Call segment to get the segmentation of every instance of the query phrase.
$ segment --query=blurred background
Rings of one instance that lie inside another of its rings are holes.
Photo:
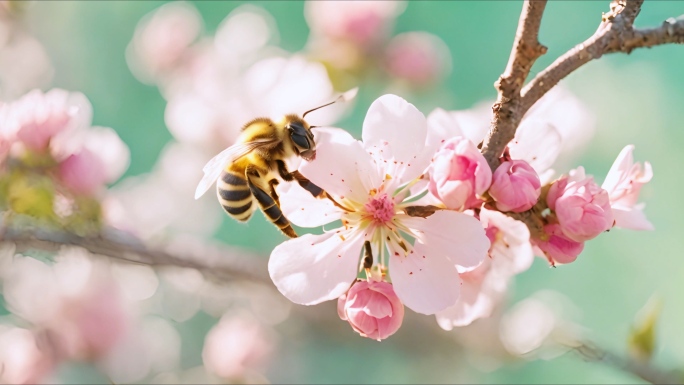
[[[239,224],[224,215],[212,195],[195,202],[191,197],[205,161],[232,142],[241,124],[256,116],[303,111],[334,98],[338,93],[359,85],[359,94],[353,103],[310,117],[311,124],[333,123],[360,137],[363,118],[370,103],[385,92],[398,93],[427,115],[435,108],[486,113],[496,95],[493,86],[508,60],[522,2],[426,1],[384,5],[350,32],[337,25],[349,14],[327,10],[323,2],[228,2],[200,1],[188,3],[59,1],[13,3],[11,27],[30,37],[43,49],[0,49],[0,94],[3,100],[14,100],[36,86],[45,90],[55,87],[82,92],[93,105],[93,126],[112,127],[130,150],[130,164],[122,178],[111,187],[103,205],[108,223],[137,231],[139,237],[159,244],[191,235],[197,247],[213,241],[229,246],[234,258],[254,258],[265,263],[270,251],[285,238],[258,213],[248,224]],[[209,381],[200,366],[212,367],[210,355],[228,356],[220,347],[208,348],[207,332],[237,330],[245,341],[230,341],[259,363],[237,377],[221,376],[248,382],[308,383],[639,383],[638,379],[604,365],[584,362],[575,353],[517,356],[506,350],[498,339],[497,319],[516,303],[536,295],[564,308],[566,320],[580,326],[587,337],[606,349],[625,356],[630,326],[636,314],[653,295],[661,299],[663,307],[658,323],[655,365],[665,368],[684,368],[684,301],[684,263],[680,222],[683,215],[681,171],[684,115],[684,47],[672,45],[607,56],[582,67],[561,83],[566,96],[549,111],[561,122],[568,122],[568,145],[555,168],[560,174],[581,164],[601,182],[618,153],[627,143],[636,145],[635,160],[651,162],[656,176],[641,192],[646,214],[657,230],[637,233],[616,229],[589,242],[577,262],[553,269],[539,257],[529,270],[515,277],[499,315],[450,331],[440,330],[433,317],[408,314],[403,329],[383,343],[358,337],[336,314],[332,303],[306,308],[288,304],[273,288],[214,284],[197,295],[202,277],[191,271],[149,272],[152,289],[126,284],[130,291],[150,290],[136,311],[146,316],[146,329],[158,334],[148,368],[116,378],[113,373],[127,372],[125,361],[104,364],[89,359],[61,364],[48,376],[50,382],[73,383],[180,382]],[[532,76],[595,31],[609,2],[551,1],[546,8],[539,39],[550,49],[533,67]],[[640,27],[660,25],[665,19],[684,13],[681,2],[646,2],[635,24]],[[0,301],[2,317],[11,317],[11,307]],[[29,57],[18,66],[20,54]]]

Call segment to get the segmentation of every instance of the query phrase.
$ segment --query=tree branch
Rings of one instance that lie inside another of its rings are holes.
[[[506,146],[512,139],[522,114],[518,113],[520,96],[520,91],[535,61],[546,52],[547,48],[539,43],[538,36],[542,15],[546,5],[546,0],[528,0],[524,2],[513,46],[506,69],[494,85],[498,92],[497,100],[493,107],[494,116],[489,133],[483,142],[482,152],[493,171],[498,165],[498,159]]]
[[[584,342],[580,342],[577,346],[573,346],[574,351],[583,357],[586,361],[600,363],[631,374],[636,376],[647,382],[654,384],[680,384],[684,382],[684,374],[676,370],[668,371],[664,371],[654,367],[650,364],[620,357],[613,354],[590,343]]]
[[[56,252],[63,246],[74,246],[83,248],[92,253],[129,262],[147,265],[154,267],[172,266],[196,269],[208,277],[224,282],[228,281],[243,280],[272,284],[267,274],[264,259],[245,251],[211,244],[207,241],[184,238],[172,240],[162,249],[150,248],[131,235],[111,228],[104,229],[99,236],[82,237],[72,233],[35,227],[10,227],[4,228],[4,232],[0,237],[0,243],[8,243],[16,245],[16,251],[38,250]]]
[[[515,44],[505,71],[495,85],[498,91],[498,98],[493,107],[493,118],[488,136],[483,144],[482,152],[493,171],[499,165],[498,159],[505,147],[514,137],[516,129],[525,114],[536,102],[562,79],[589,61],[599,58],[604,54],[618,52],[629,53],[636,48],[672,43],[684,44],[684,17],[667,19],[660,27],[648,29],[634,29],[633,24],[640,11],[644,0],[614,0],[608,13],[604,14],[600,25],[593,35],[561,56],[548,67],[536,75],[534,79],[521,89],[516,87],[529,75],[529,69],[536,59],[544,51],[538,50],[535,57],[534,50],[522,49],[533,40],[536,41],[540,18],[543,6],[539,9],[534,7],[537,2],[526,1],[519,23]]]

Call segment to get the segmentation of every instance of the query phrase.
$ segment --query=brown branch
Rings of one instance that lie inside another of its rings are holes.
[[[506,145],[513,139],[518,125],[529,108],[561,80],[583,65],[608,53],[620,52],[628,53],[637,48],[673,43],[684,44],[684,17],[667,19],[660,27],[647,29],[634,29],[633,24],[640,11],[644,0],[614,0],[608,13],[604,14],[600,25],[593,35],[561,56],[548,67],[536,75],[534,79],[521,89],[517,87],[529,73],[529,68],[536,58],[533,50],[524,50],[522,42],[536,41],[539,19],[532,23],[529,19],[535,9],[540,19],[542,10],[532,7],[537,2],[526,2],[520,20],[515,44],[505,72],[497,82],[498,98],[493,107],[493,118],[489,133],[483,145],[482,152],[493,170],[499,165],[498,159]],[[539,55],[544,52],[538,51]]]
[[[611,12],[604,16],[601,24],[595,34],[560,57],[544,70],[539,73],[522,91],[522,107],[525,112],[538,100],[561,80],[580,67],[592,60],[600,58],[603,54],[619,52],[629,53],[636,48],[647,47],[671,43],[684,43],[684,18],[674,19],[668,19],[660,27],[648,29],[633,29],[633,21],[643,0],[632,0],[625,2],[612,2]]]
[[[114,229],[104,229],[99,236],[85,237],[62,231],[33,227],[11,227],[4,228],[0,243],[15,244],[17,252],[37,250],[56,252],[64,246],[80,247],[94,254],[124,261],[158,267],[172,266],[196,269],[208,277],[224,282],[243,280],[272,284],[268,276],[265,260],[245,251],[211,244],[205,240],[172,240],[163,248],[150,248],[131,235]]]
[[[513,46],[506,69],[494,85],[498,92],[497,100],[493,107],[494,116],[489,133],[483,142],[482,152],[493,171],[498,165],[498,160],[506,145],[512,140],[517,126],[522,116],[519,112],[520,91],[536,59],[545,53],[547,48],[539,43],[538,34],[544,9],[546,5],[546,0],[528,0],[524,2]]]

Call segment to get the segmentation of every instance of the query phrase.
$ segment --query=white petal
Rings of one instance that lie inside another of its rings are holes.
[[[644,204],[638,204],[633,207],[629,207],[613,206],[612,209],[613,215],[615,222],[615,226],[621,228],[633,230],[654,230],[654,226],[648,220],[643,212]]]
[[[437,321],[440,327],[445,330],[451,330],[455,327],[465,326],[471,324],[474,320],[490,316],[494,308],[495,303],[495,299],[492,293],[485,292],[482,288],[483,281],[475,282],[463,281],[461,288],[461,294],[456,304],[436,314]]]
[[[285,242],[276,247],[271,254],[269,262],[269,273],[274,283],[280,292],[294,303],[306,305],[312,305],[328,300],[335,299],[347,291],[354,279],[356,278],[363,238],[349,233],[337,233],[333,231],[320,235],[308,234]],[[342,239],[343,234],[347,240]]]
[[[459,111],[448,111],[438,108],[433,111],[427,118],[428,126],[428,145],[435,142],[442,143],[451,138],[458,136],[462,136],[468,139],[476,145],[480,143],[484,138],[488,129],[488,115],[483,115],[476,111],[467,110]]]
[[[610,193],[614,191],[619,183],[626,177],[631,170],[633,165],[633,155],[634,145],[626,145],[621,151],[614,162],[606,176],[606,177],[601,187]]]
[[[414,157],[421,153],[425,147],[427,131],[427,123],[423,114],[414,106],[402,98],[395,95],[388,94],[380,97],[371,104],[364,121],[362,136],[365,148],[379,158],[390,162],[394,161],[408,163],[412,161]]]
[[[445,256],[437,254],[430,254],[424,245],[417,244],[412,253],[407,256],[398,255],[392,255],[389,264],[390,274],[395,292],[405,305],[416,312],[424,314],[433,314],[454,305],[459,298],[461,282],[454,264]]]
[[[547,122],[535,119],[525,119],[521,123],[516,133],[514,140],[509,143],[510,154],[513,159],[519,159],[524,160],[530,164],[535,170],[539,174],[545,171],[554,163],[560,152],[562,144],[562,139],[560,134],[554,126]]]
[[[328,199],[319,199],[314,197],[296,182],[282,183],[277,186],[276,191],[279,195],[281,204],[280,207],[284,215],[294,224],[301,227],[317,227],[331,222],[341,218],[342,211],[338,208]]]
[[[370,189],[379,187],[383,179],[378,174],[375,162],[362,146],[360,142],[356,140],[346,131],[333,128],[315,128],[314,132],[316,144],[316,159],[310,162],[302,162],[300,172],[318,186],[337,197],[349,197],[360,202],[365,200]]]
[[[449,210],[441,210],[426,218],[412,217],[402,218],[402,223],[409,228],[415,230],[417,239],[416,246],[423,243],[429,254],[434,255],[446,256],[459,267],[460,272],[472,270],[480,264],[486,256],[491,243],[485,233],[480,221],[469,215]]]
[[[495,241],[491,248],[490,253],[493,260],[492,269],[496,272],[505,276],[511,276],[520,273],[529,269],[534,259],[534,255],[530,241],[530,235],[529,230],[525,224],[501,213],[497,211],[482,209],[480,212],[480,219],[485,227],[489,224],[497,227],[502,234],[502,238]]]

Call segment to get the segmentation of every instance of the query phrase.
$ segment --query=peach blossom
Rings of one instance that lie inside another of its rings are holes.
[[[386,282],[366,281],[357,281],[347,293],[338,299],[338,313],[341,319],[349,322],[353,329],[362,336],[380,341],[387,338],[396,332],[402,324],[404,313],[404,308],[402,303],[395,293],[391,284]]]

